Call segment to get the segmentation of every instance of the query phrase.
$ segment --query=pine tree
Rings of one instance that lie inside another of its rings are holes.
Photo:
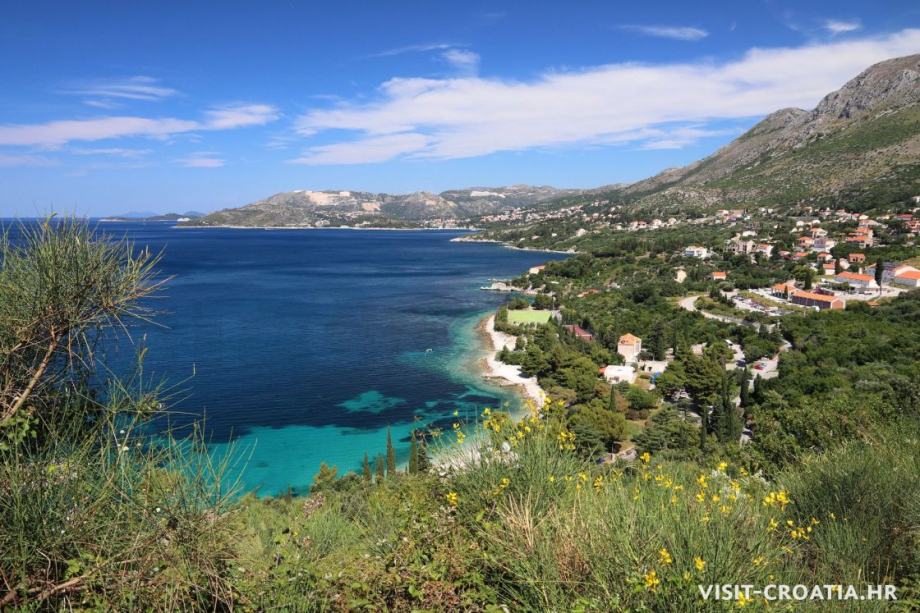
[[[384,455],[378,454],[376,458],[376,465],[375,469],[376,477],[376,481],[378,484],[383,482],[385,478],[385,464]]]
[[[395,475],[396,471],[396,465],[395,450],[393,446],[391,432],[389,426],[387,430],[386,451],[386,469],[387,475]]]
[[[362,465],[362,472],[363,478],[366,482],[370,482],[372,479],[372,473],[367,452],[365,452]]]
[[[418,471],[418,446],[416,433],[414,428],[411,434],[410,451],[408,465],[408,474],[416,474]]]

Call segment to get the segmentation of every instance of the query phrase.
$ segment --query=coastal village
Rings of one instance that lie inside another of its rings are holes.
[[[779,377],[781,354],[792,346],[779,332],[788,316],[860,307],[872,309],[920,286],[920,258],[916,247],[920,226],[920,198],[913,198],[908,207],[874,215],[838,208],[804,209],[792,218],[767,207],[751,209],[720,209],[692,219],[634,219],[626,223],[612,211],[605,216],[590,212],[591,203],[565,210],[563,216],[581,218],[581,223],[558,228],[548,237],[565,244],[559,232],[568,232],[575,245],[593,233],[639,234],[654,237],[670,230],[693,227],[708,228],[707,239],[655,254],[654,271],[668,275],[669,312],[706,323],[706,334],[682,342],[669,320],[653,326],[631,326],[614,308],[603,316],[613,323],[614,335],[590,312],[607,297],[629,292],[631,283],[601,266],[593,274],[567,274],[559,262],[536,266],[516,280],[496,281],[484,289],[517,295],[486,322],[493,350],[486,375],[521,388],[537,406],[560,397],[553,366],[542,371],[554,374],[541,377],[538,366],[529,368],[524,348],[547,336],[540,328],[557,328],[561,345],[571,347],[594,360],[598,393],[593,403],[610,393],[609,407],[622,407],[627,420],[617,440],[608,439],[598,458],[611,462],[636,458],[635,440],[665,407],[682,407],[683,418],[698,428],[719,417],[719,398],[711,396],[701,403],[700,393],[684,381],[688,360],[715,356],[722,372],[725,401],[741,417],[730,438],[746,443],[756,434],[756,427],[743,406],[761,383]],[[489,220],[552,220],[558,212],[526,213],[513,210]],[[565,404],[573,416],[584,410],[584,399],[575,398],[561,385]]]

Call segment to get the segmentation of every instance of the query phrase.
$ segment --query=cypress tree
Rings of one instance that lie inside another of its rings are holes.
[[[741,374],[739,382],[740,386],[740,403],[742,408],[747,409],[750,405],[750,374],[746,368],[741,370]]]
[[[753,391],[751,395],[754,401],[758,403],[763,402],[763,397],[764,391],[763,387],[764,383],[762,377],[755,377],[753,387]]]
[[[416,460],[418,473],[425,473],[431,468],[431,462],[427,450],[427,441],[425,435],[418,436],[417,445]]]
[[[418,471],[418,447],[416,433],[414,429],[411,434],[410,451],[408,466],[408,474],[416,474]]]
[[[396,467],[395,450],[393,446],[391,432],[389,426],[387,430],[386,451],[386,469],[387,475],[394,475],[396,472]]]
[[[378,454],[376,458],[376,465],[375,469],[376,475],[376,481],[378,484],[383,482],[385,475],[385,463],[383,455]]]
[[[362,472],[363,478],[366,482],[370,482],[372,479],[372,473],[367,452],[365,452],[363,460],[362,468]]]
[[[874,278],[880,289],[881,289],[883,279],[884,269],[884,261],[880,258],[876,263]]]
[[[841,263],[840,258],[835,258],[834,262],[835,266],[834,271],[835,269],[835,275],[839,275],[842,271],[843,273],[843,268]]]

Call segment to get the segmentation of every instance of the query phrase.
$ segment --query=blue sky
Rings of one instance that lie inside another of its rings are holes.
[[[276,192],[297,189],[345,189],[394,192],[519,183],[585,187],[635,180],[707,155],[773,110],[786,106],[813,107],[822,97],[877,60],[920,52],[920,6],[915,1],[835,2],[752,1],[748,2],[349,2],[43,2],[4,3],[0,16],[0,216],[44,214],[53,211],[93,216],[135,210],[167,211],[212,210],[244,204]]]

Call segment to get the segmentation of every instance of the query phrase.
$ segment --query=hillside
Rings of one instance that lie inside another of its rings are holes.
[[[811,111],[789,108],[774,112],[737,139],[706,158],[682,168],[672,169],[631,185],[624,192],[627,199],[642,207],[657,208],[678,204],[703,206],[717,203],[721,206],[756,204],[789,204],[810,201],[829,204],[844,198],[853,204],[880,200],[891,201],[920,193],[920,54],[885,61],[872,66],[836,91],[829,94]]]
[[[354,191],[319,191],[301,190],[280,193],[246,206],[216,212],[187,224],[207,226],[296,227],[349,226],[387,226],[452,225],[457,220],[498,212],[506,209],[540,205],[566,195],[580,193],[576,190],[562,190],[546,186],[515,185],[507,187],[478,187],[446,191],[439,194],[420,192],[405,194],[391,194]]]

